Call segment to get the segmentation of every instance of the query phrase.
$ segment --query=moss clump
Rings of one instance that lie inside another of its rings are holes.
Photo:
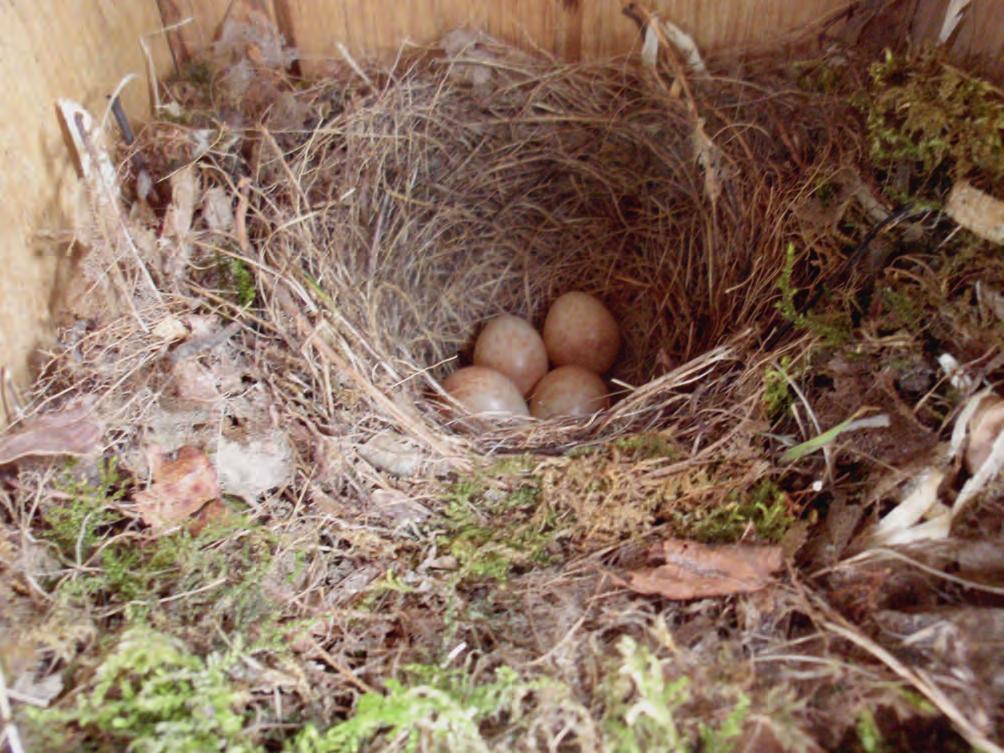
[[[678,535],[706,543],[735,543],[751,530],[757,539],[765,542],[778,543],[795,520],[795,516],[791,513],[787,495],[771,479],[764,479],[746,495],[730,494],[731,500],[722,505],[684,513],[677,513],[674,517]]]
[[[458,559],[461,578],[505,580],[513,569],[545,564],[551,559],[548,550],[556,535],[554,516],[538,504],[542,488],[533,476],[490,484],[487,476],[458,479],[447,492],[444,513],[446,532],[440,539],[440,545]]]
[[[514,740],[523,728],[522,722],[534,693],[558,684],[547,680],[522,681],[516,671],[506,666],[499,667],[490,681],[479,683],[465,670],[447,670],[437,666],[411,665],[405,667],[405,681],[387,680],[385,692],[369,692],[362,696],[350,718],[321,732],[312,726],[306,727],[286,749],[290,753],[355,753],[379,736],[388,741],[405,741],[404,749],[455,753],[459,751],[488,751],[491,736],[483,727],[491,720],[504,720],[505,736]]]
[[[612,442],[612,446],[621,453],[632,459],[639,460],[662,458],[670,460],[679,459],[686,456],[686,452],[672,442],[666,434],[652,432],[648,433],[634,434],[616,439]]]
[[[101,463],[95,481],[68,476],[59,485],[68,498],[42,513],[48,527],[39,534],[56,546],[60,558],[72,571],[55,586],[55,594],[63,605],[86,611],[99,604],[106,614],[125,609],[134,618],[169,612],[172,619],[185,623],[203,620],[209,613],[234,624],[248,624],[258,620],[272,608],[260,592],[259,583],[271,564],[276,542],[267,530],[233,511],[195,534],[183,529],[154,539],[132,530],[132,520],[119,512],[118,504],[128,491],[113,459]],[[172,596],[169,609],[154,609],[161,598]],[[218,588],[206,589],[206,583],[218,583]]]
[[[857,104],[865,113],[871,160],[881,169],[890,169],[902,162],[910,163],[926,185],[938,172],[951,179],[974,173],[994,182],[1004,177],[1004,93],[988,82],[970,75],[946,63],[941,52],[926,50],[915,54],[896,56],[888,51],[883,62],[874,64],[870,69],[870,88]]]
[[[245,727],[249,722],[245,708],[250,696],[232,682],[227,669],[236,662],[240,646],[225,656],[214,655],[204,659],[189,653],[183,643],[170,636],[145,627],[133,627],[123,634],[112,653],[100,664],[88,689],[77,696],[73,707],[29,711],[36,733],[46,744],[45,750],[84,749],[101,753],[127,749],[139,753],[200,753],[211,750],[226,750],[235,753],[257,753],[263,749],[249,741]],[[87,738],[87,748],[80,748],[73,743],[79,734]]]
[[[776,285],[782,297],[774,305],[783,318],[795,328],[819,337],[824,345],[834,347],[844,344],[851,338],[852,332],[851,317],[847,311],[840,309],[824,312],[811,311],[803,313],[796,304],[796,297],[799,291],[793,281],[796,258],[796,250],[793,242],[787,245],[785,261]]]
[[[769,420],[775,421],[786,415],[793,401],[794,397],[787,378],[787,373],[791,365],[791,357],[785,356],[778,367],[765,369],[763,380],[764,389],[762,399],[764,413]]]
[[[726,753],[733,750],[742,732],[744,723],[749,712],[750,700],[741,693],[735,705],[719,725],[699,724],[698,733],[701,745],[695,746],[683,723],[687,718],[681,708],[691,700],[690,678],[685,675],[670,679],[667,675],[665,662],[631,637],[623,636],[617,646],[621,655],[619,667],[605,678],[600,691],[608,696],[603,725],[608,750],[614,753],[639,753],[658,750],[670,753],[690,753],[695,750],[711,753]]]
[[[57,489],[68,498],[46,509],[42,516],[47,526],[41,536],[55,544],[63,558],[69,562],[84,561],[89,557],[110,528],[123,520],[124,516],[115,509],[114,505],[124,497],[126,489],[118,471],[116,458],[100,461],[97,471],[97,478],[93,480],[67,473],[57,484]]]

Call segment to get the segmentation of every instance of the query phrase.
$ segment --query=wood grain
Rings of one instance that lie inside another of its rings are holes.
[[[638,45],[638,29],[622,12],[622,0],[371,0],[273,0],[287,37],[292,38],[301,52],[305,73],[322,71],[325,61],[338,58],[340,43],[356,58],[392,56],[404,42],[428,44],[452,29],[464,26],[482,30],[517,45],[572,60],[625,53]],[[848,5],[848,0],[734,0],[650,0],[648,6],[693,35],[701,47],[710,51],[727,47],[759,46],[820,21]],[[211,7],[221,0],[161,0],[165,2],[197,4],[204,1]]]
[[[3,83],[4,126],[0,131],[0,151],[4,165],[0,180],[0,270],[0,365],[8,367],[22,383],[27,376],[26,356],[38,341],[47,338],[57,262],[66,254],[67,243],[46,239],[69,228],[77,179],[55,113],[55,100],[61,96],[81,101],[100,118],[108,104],[106,98],[128,73],[139,76],[121,94],[129,115],[138,120],[149,118],[150,104],[145,61],[139,41],[145,36],[159,74],[164,74],[172,68],[170,52],[162,34],[160,17],[152,0],[8,0],[0,5],[0,27],[4,42],[0,47],[0,79]]]
[[[171,28],[168,37],[177,67],[181,68],[195,56],[209,48],[214,40],[227,14],[244,10],[258,11],[269,16],[273,23],[278,23],[272,0],[157,0],[164,27]]]
[[[210,44],[229,7],[236,3],[264,7],[311,64],[338,57],[339,42],[355,57],[386,56],[395,53],[403,42],[430,43],[449,30],[463,26],[484,30],[506,41],[569,59],[614,55],[628,52],[638,45],[637,26],[622,14],[623,0],[157,0],[166,25],[193,19],[171,34],[172,45],[180,62]],[[847,0],[647,0],[650,9],[684,29],[707,51],[753,47],[762,49],[798,30],[814,27],[853,3]],[[949,47],[959,56],[978,58],[991,67],[1004,68],[1004,3],[999,0],[974,0]],[[913,29],[914,39],[935,38],[948,0],[918,0]]]
[[[1004,84],[1004,3],[999,0],[972,0],[960,24],[948,42],[948,49],[955,60],[965,63],[998,82]],[[919,42],[932,42],[936,41],[942,25],[948,0],[920,0],[912,29],[912,37]]]

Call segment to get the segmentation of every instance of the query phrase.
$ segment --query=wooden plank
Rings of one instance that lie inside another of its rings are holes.
[[[209,50],[222,24],[228,13],[253,12],[263,13],[269,17],[273,24],[277,24],[277,18],[272,0],[157,0],[165,29],[169,27],[168,37],[177,67],[181,68],[199,54]]]
[[[57,242],[48,237],[70,228],[77,182],[55,113],[54,104],[58,97],[76,98],[100,117],[108,103],[106,99],[126,74],[135,73],[140,78],[127,86],[121,97],[132,118],[145,119],[150,113],[145,61],[139,42],[145,36],[159,75],[172,69],[170,52],[162,34],[159,14],[153,0],[122,2],[114,0],[8,0],[0,5],[0,28],[4,39],[0,47],[0,79],[4,95],[4,127],[0,131],[0,150],[4,166],[0,178],[0,268],[0,364],[10,369],[22,383],[27,378],[26,357],[35,345],[47,338],[51,327],[50,305],[56,294],[55,283],[58,261],[66,255],[66,241]]]
[[[948,42],[949,55],[955,60],[966,63],[982,73],[999,82],[1004,82],[1004,4],[999,0],[972,0],[960,24]],[[947,0],[919,0],[912,28],[912,36],[915,42],[934,43],[939,35],[947,6]]]
[[[672,22],[693,37],[702,51],[709,52],[725,49],[765,48],[776,42],[780,43],[799,30],[816,25],[848,6],[847,0],[800,0],[796,3],[785,0],[722,0],[712,3],[695,0],[651,0],[645,5],[662,18]],[[605,0],[583,0],[583,12],[581,53],[584,58],[604,57],[621,54],[641,47],[637,25],[622,13],[622,3]]]
[[[621,0],[408,0],[274,0],[283,30],[301,52],[305,73],[320,71],[326,60],[339,58],[339,42],[356,58],[392,56],[404,41],[429,44],[449,30],[463,26],[479,29],[521,46],[572,59],[614,55],[636,49],[638,36],[635,24],[621,13]],[[820,22],[848,5],[850,0],[742,0],[650,0],[649,7],[691,33],[704,50],[759,46]],[[207,3],[210,8],[222,0],[166,0],[170,2]]]
[[[426,43],[438,38],[447,31],[472,20],[481,25],[485,3],[481,0],[469,3],[456,3],[439,0],[416,0],[410,3],[394,0],[275,0],[278,15],[283,25],[282,32],[299,50],[301,71],[308,76],[323,72],[328,61],[342,59],[337,45],[342,44],[353,58],[390,57],[407,41]]]

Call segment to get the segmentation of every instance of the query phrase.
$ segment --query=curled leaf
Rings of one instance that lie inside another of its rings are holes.
[[[23,422],[21,426],[0,436],[0,465],[8,464],[29,456],[43,456],[84,455],[98,449],[104,428],[91,414],[92,400],[79,402],[60,411],[33,417]]]
[[[842,433],[868,428],[887,428],[890,424],[889,416],[884,414],[863,418],[857,418],[860,412],[815,437],[789,449],[782,455],[781,461],[786,463],[796,461],[833,443]]]
[[[628,571],[625,583],[628,588],[642,594],[657,595],[670,599],[683,600],[752,592],[764,588],[771,580],[771,574],[781,568],[783,561],[782,549],[778,546],[726,545],[707,545],[685,540],[669,539],[655,544],[648,553],[651,560],[662,563],[657,566]]]
[[[147,488],[133,495],[141,518],[156,532],[162,531],[185,520],[203,507],[209,501],[219,497],[220,493],[216,473],[209,458],[198,448],[187,446],[179,450],[174,460],[166,460],[159,448],[155,448],[151,455],[154,482]]]

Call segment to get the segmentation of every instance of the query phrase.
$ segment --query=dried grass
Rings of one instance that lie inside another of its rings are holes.
[[[440,455],[562,449],[587,441],[672,425],[684,440],[713,437],[740,417],[700,409],[734,403],[742,375],[776,320],[775,289],[789,241],[801,245],[797,206],[850,158],[847,139],[833,140],[834,116],[803,93],[713,77],[693,84],[706,131],[720,151],[721,196],[712,204],[693,147],[694,123],[686,105],[655,84],[656,74],[627,61],[570,66],[532,57],[481,40],[476,58],[420,54],[399,62],[392,74],[370,70],[373,87],[353,79],[331,79],[296,95],[313,127],[303,130],[273,130],[269,116],[255,135],[247,202],[247,239],[237,239],[245,257],[259,272],[267,319],[288,333],[294,318],[314,396],[324,395],[323,373],[360,395],[370,431],[391,427]],[[503,311],[520,315],[539,325],[552,299],[574,288],[602,297],[621,323],[625,343],[613,376],[619,398],[610,410],[585,423],[548,421],[469,432],[445,417],[435,399],[440,379],[463,362],[482,323]],[[470,85],[457,71],[470,63],[489,67],[489,88]],[[227,152],[203,167],[207,179],[227,181]],[[332,407],[320,405],[319,424],[335,423]]]

